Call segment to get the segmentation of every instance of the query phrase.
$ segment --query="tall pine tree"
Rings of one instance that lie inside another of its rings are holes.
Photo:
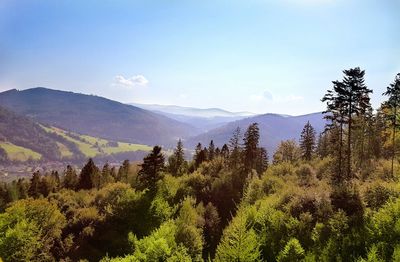
[[[161,172],[164,168],[164,163],[165,159],[161,151],[162,150],[160,146],[155,146],[151,152],[143,159],[143,163],[141,165],[141,169],[139,172],[139,178],[144,188],[149,188],[154,194],[156,191],[156,187],[157,181],[161,179]]]
[[[81,189],[91,189],[99,186],[99,180],[100,176],[98,167],[94,164],[94,162],[91,157],[81,171],[79,178],[78,184],[78,188]]]
[[[351,168],[352,160],[351,162],[352,149],[351,147],[352,141],[353,121],[355,116],[359,116],[364,113],[370,102],[369,94],[373,92],[366,87],[364,79],[365,71],[360,69],[359,67],[343,70],[344,76],[343,81],[333,81],[334,86],[332,90],[328,90],[327,94],[323,97],[322,101],[327,103],[327,110],[323,113],[327,113],[326,118],[331,120],[331,125],[336,125],[338,122],[340,126],[340,140],[342,140],[343,134],[343,124],[347,124],[347,142],[346,159],[347,157],[346,166],[346,180],[350,179],[352,176]],[[339,160],[341,163],[341,148],[340,146],[339,155]],[[341,164],[339,171],[341,174]]]
[[[392,148],[391,165],[391,169],[392,177],[394,174],[394,161],[396,153],[396,147],[395,143],[396,131],[399,126],[397,119],[398,109],[400,105],[400,73],[396,75],[394,82],[390,84],[387,88],[386,92],[383,93],[383,95],[388,96],[388,100],[385,102],[386,106],[390,108],[391,112],[388,116],[392,126]]]
[[[300,141],[300,148],[302,156],[302,158],[306,160],[306,161],[310,161],[314,152],[315,147],[316,143],[315,130],[312,126],[309,121],[308,121],[304,127],[301,134]]]
[[[258,145],[259,147],[259,139],[260,137],[258,123],[252,123],[248,128],[245,134],[244,139],[244,165],[246,170],[249,171],[253,169],[256,169],[256,166],[257,160],[259,156],[258,151],[259,153]]]

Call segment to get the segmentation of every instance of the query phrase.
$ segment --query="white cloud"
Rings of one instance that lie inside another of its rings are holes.
[[[264,90],[263,96],[265,99],[273,101],[271,100],[273,100],[273,96],[267,89],[265,92]]]
[[[117,75],[114,80],[113,86],[114,85],[123,86],[128,88],[132,88],[138,86],[145,86],[150,82],[142,75],[135,75],[131,77],[127,78],[121,75]]]

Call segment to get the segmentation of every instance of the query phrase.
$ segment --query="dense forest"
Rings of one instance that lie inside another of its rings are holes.
[[[223,147],[216,147],[212,141],[207,145],[198,144],[194,149],[193,157],[184,154],[184,141],[179,140],[172,155],[166,157],[161,147],[156,145],[140,165],[124,161],[120,167],[97,166],[91,158],[79,172],[69,165],[61,175],[56,171],[44,174],[35,171],[30,180],[22,179],[0,185],[0,257],[5,261],[232,261],[400,261],[400,166],[398,161],[399,139],[400,73],[385,91],[386,102],[373,111],[370,102],[371,91],[364,81],[365,72],[357,67],[343,71],[343,80],[332,81],[332,86],[321,99],[326,105],[325,117],[327,121],[325,131],[318,135],[310,123],[305,123],[299,141],[283,140],[272,155],[259,145],[260,131],[257,123],[253,123],[245,130],[237,129]]]

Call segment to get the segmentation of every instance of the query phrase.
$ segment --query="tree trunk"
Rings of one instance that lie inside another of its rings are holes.
[[[361,169],[362,165],[362,161],[364,160],[364,140],[366,125],[366,121],[365,114],[362,119],[362,125],[361,142],[361,148],[359,163],[359,167],[357,168]]]
[[[396,128],[397,108],[395,105],[394,110],[394,115],[393,126],[393,130],[392,147],[392,155],[391,172],[393,178],[394,176],[394,166],[395,150],[395,142]]]
[[[339,145],[339,173],[341,177],[342,175],[342,156],[343,134],[343,120],[341,120],[340,126]]]
[[[350,179],[351,177],[351,142],[352,124],[352,118],[351,113],[352,115],[352,111],[351,100],[350,103],[348,118],[348,133],[347,150],[347,155],[348,159],[347,164],[347,178]]]

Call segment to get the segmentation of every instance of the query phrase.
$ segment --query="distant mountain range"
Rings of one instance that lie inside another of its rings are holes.
[[[322,113],[315,113],[299,116],[292,116],[273,114],[269,114],[259,115],[228,123],[228,124],[197,136],[191,137],[184,142],[190,147],[194,147],[200,141],[204,146],[208,146],[209,141],[214,139],[214,143],[218,146],[221,146],[229,141],[234,131],[238,127],[241,129],[242,135],[250,124],[255,122],[259,124],[260,132],[260,144],[265,147],[270,153],[274,152],[280,141],[290,139],[298,140],[302,130],[307,121],[310,121],[311,125],[316,129],[317,134],[323,130],[325,123]]]
[[[280,141],[288,139],[298,140],[302,129],[308,120],[313,125],[317,132],[321,132],[325,124],[322,113],[316,113],[300,116],[293,116],[274,114],[255,115],[247,112],[240,112],[236,113],[216,108],[207,109],[173,106],[151,105],[128,105],[97,96],[81,94],[43,88],[34,88],[20,91],[14,89],[0,93],[0,105],[5,108],[0,108],[0,143],[3,143],[3,148],[7,147],[9,152],[15,151],[15,146],[23,147],[17,150],[29,150],[24,153],[33,158],[44,157],[48,159],[65,159],[72,154],[80,157],[99,156],[105,156],[112,153],[123,153],[133,151],[148,151],[150,147],[157,144],[169,148],[175,146],[177,139],[182,138],[187,149],[193,149],[199,141],[206,146],[212,139],[218,147],[228,142],[234,130],[239,126],[243,134],[251,123],[258,122],[260,129],[260,143],[272,153]]]
[[[202,133],[221,126],[229,122],[239,120],[248,117],[257,115],[250,112],[232,112],[225,110],[217,108],[209,108],[203,109],[190,107],[186,107],[171,105],[143,104],[133,103],[129,105],[133,105],[143,109],[149,110],[176,120],[182,122],[186,123],[198,129],[198,133]]]
[[[249,112],[232,112],[218,108],[205,108],[205,109],[190,107],[185,107],[173,105],[169,105],[147,104],[132,103],[129,105],[133,105],[147,110],[170,114],[187,116],[194,117],[208,118],[223,117],[244,117],[253,116],[257,114]]]

